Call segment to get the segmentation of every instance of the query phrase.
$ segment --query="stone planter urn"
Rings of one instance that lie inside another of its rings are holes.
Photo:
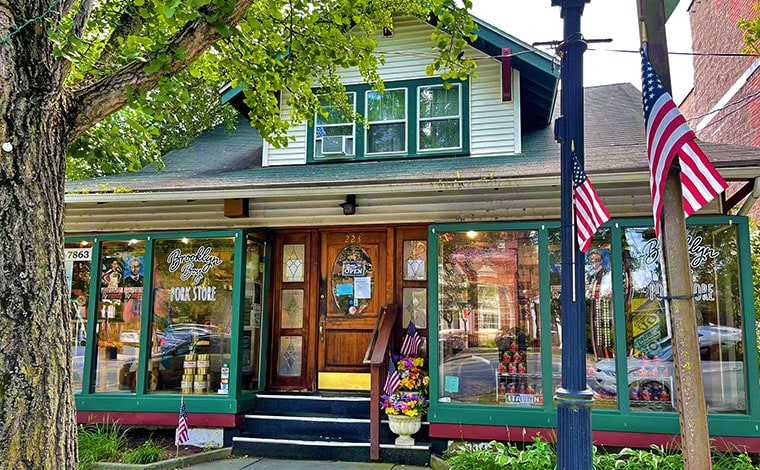
[[[399,446],[414,446],[415,441],[411,436],[419,431],[421,427],[421,416],[413,417],[402,415],[387,415],[388,417],[390,430],[399,436],[395,439],[395,444]]]

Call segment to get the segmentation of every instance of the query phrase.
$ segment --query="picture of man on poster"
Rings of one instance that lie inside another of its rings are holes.
[[[110,288],[117,288],[120,286],[123,279],[123,270],[118,260],[114,258],[111,260],[110,267],[106,269],[107,264],[104,263],[104,272],[102,278],[102,286]]]
[[[129,264],[130,272],[129,276],[126,277],[124,281],[124,287],[143,287],[143,275],[141,274],[142,264],[141,260],[137,258],[133,258]]]

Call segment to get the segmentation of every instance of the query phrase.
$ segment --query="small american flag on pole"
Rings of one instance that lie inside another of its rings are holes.
[[[182,445],[189,441],[189,432],[187,422],[187,413],[183,397],[181,403],[179,414],[179,419],[178,426],[176,431],[175,440],[175,445],[178,446]]]
[[[402,345],[399,353],[404,356],[416,356],[420,347],[422,344],[422,337],[419,335],[413,322],[410,321],[403,339]]]
[[[384,386],[384,392],[388,395],[394,394],[397,390],[400,384],[401,379],[395,364],[391,357],[389,357],[388,364],[388,374]]]
[[[578,244],[579,249],[584,253],[588,251],[592,237],[600,226],[610,219],[609,213],[602,202],[577,159],[575,153],[572,153],[573,165],[573,201],[577,228]]]
[[[727,188],[727,183],[712,165],[696,143],[696,136],[683,117],[652,66],[644,46],[641,51],[642,61],[642,95],[647,144],[647,150],[650,169],[650,187],[653,207],[655,234],[659,239],[661,230],[661,214],[663,203],[663,193],[668,173],[674,158],[678,155],[681,168],[681,181],[684,211],[687,218],[712,200]]]

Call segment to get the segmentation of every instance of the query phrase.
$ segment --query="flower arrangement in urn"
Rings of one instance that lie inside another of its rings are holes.
[[[421,417],[425,412],[429,404],[427,396],[429,380],[423,369],[424,365],[424,359],[416,356],[423,341],[417,332],[414,324],[410,321],[401,348],[400,355],[389,358],[388,371],[380,406],[388,416],[390,430],[400,436],[394,442],[398,445],[409,446],[414,444],[414,439],[410,437],[421,428]]]
[[[429,378],[423,371],[424,359],[419,357],[396,356],[392,364],[396,369],[398,376],[398,387],[395,392],[382,395],[381,408],[389,415],[404,415],[412,417],[417,417],[424,414],[429,404],[427,397]]]

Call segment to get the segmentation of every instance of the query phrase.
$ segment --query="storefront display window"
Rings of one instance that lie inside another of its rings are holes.
[[[527,407],[543,406],[541,364],[538,253],[538,232],[530,230],[511,230],[513,231],[449,232],[438,234],[439,363],[439,394],[441,402],[472,403]]]
[[[708,412],[717,413],[746,413],[746,391],[742,334],[742,313],[739,288],[737,229],[736,225],[706,225],[687,227],[687,244],[690,260],[704,391]],[[622,231],[626,341],[628,356],[628,392],[632,410],[650,410],[675,411],[672,336],[672,325],[661,298],[663,294],[662,275],[659,262],[659,246],[651,227],[639,228],[628,228]],[[605,388],[615,394],[614,384],[604,382]]]
[[[71,335],[73,383],[74,393],[80,393],[82,389],[83,372],[87,338],[86,331],[92,260],[92,243],[87,241],[72,243],[66,243],[64,253],[66,275],[72,314],[70,322],[71,326]]]
[[[600,366],[615,382],[615,318],[613,306],[613,292],[611,238],[611,229],[602,227],[593,238],[585,256],[584,271],[584,292],[586,316],[586,380],[588,388],[594,393],[594,408],[618,408],[617,395],[598,383]],[[555,390],[561,386],[562,336],[561,307],[561,246],[559,238],[560,230],[550,230],[550,270],[551,299],[552,335],[552,361],[554,365],[553,386]]]
[[[222,371],[228,372],[230,361],[230,339],[231,333],[235,238],[183,238],[179,239],[160,239],[154,241],[153,296],[147,391],[191,394],[229,394],[228,384],[222,381]]]
[[[106,241],[101,244],[101,255],[98,268],[99,286],[97,321],[97,347],[94,392],[134,392],[140,340],[141,311],[142,307],[145,246],[145,240],[131,240],[129,241]]]
[[[241,363],[242,371],[242,390],[257,390],[262,387],[259,380],[260,366],[260,353],[262,337],[262,328],[264,301],[264,276],[266,271],[264,234],[258,236],[248,235],[246,247],[246,272],[243,320],[242,353]],[[222,376],[222,387],[224,380]]]

